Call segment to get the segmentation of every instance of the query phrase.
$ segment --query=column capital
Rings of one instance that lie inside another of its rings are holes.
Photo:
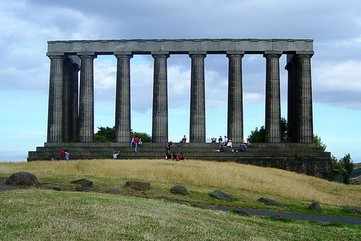
[[[207,53],[206,51],[191,51],[188,53],[190,57],[195,56],[201,56],[206,57]]]
[[[227,57],[235,56],[239,56],[243,57],[245,53],[245,52],[241,50],[237,51],[239,50],[233,50],[235,51],[231,50],[233,51],[227,51],[226,53]]]
[[[133,57],[133,53],[130,51],[116,51],[112,53],[114,54],[113,55],[117,57],[115,58],[131,58]]]
[[[81,57],[91,57],[96,58],[97,56],[95,52],[78,52],[77,55]]]
[[[264,51],[264,54],[263,55],[265,58],[270,57],[278,58],[282,55],[282,51]]]
[[[296,56],[301,56],[299,55],[306,56],[312,57],[314,55],[314,51],[297,51],[296,54]]]
[[[151,53],[154,58],[158,57],[163,58],[161,57],[165,58],[168,58],[169,56],[169,52],[165,51],[154,51],[156,52],[151,52]]]

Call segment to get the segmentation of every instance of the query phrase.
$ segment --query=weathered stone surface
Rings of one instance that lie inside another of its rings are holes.
[[[232,139],[233,143],[238,143],[243,142],[243,99],[242,76],[242,60],[243,54],[228,54],[227,56],[229,60],[228,83],[228,108],[227,123],[228,121],[227,130],[227,135],[229,139]]]
[[[128,53],[116,53],[117,61],[116,91],[116,100],[115,121],[116,141],[119,143],[129,143],[130,139],[131,121],[131,100],[130,96],[131,92],[130,85],[130,60],[132,57],[132,55]]]
[[[245,52],[262,54],[265,51],[283,51],[287,52],[306,51],[313,51],[313,41],[310,39],[138,39],[128,40],[125,39],[121,40],[85,40],[81,41],[77,40],[69,41],[48,41],[48,52],[67,52],[71,53],[78,52],[93,52],[110,53],[121,50],[130,51],[134,53],[149,53],[159,51],[166,51],[178,54],[184,54],[190,51],[208,51],[214,53],[222,53],[224,54],[230,51],[244,50]]]
[[[167,54],[153,54],[154,60],[153,100],[152,119],[152,143],[168,143],[168,106],[167,83],[167,58],[170,56]]]
[[[87,179],[83,178],[82,179],[78,179],[70,182],[73,184],[77,184],[79,185],[92,187],[93,186],[93,182]]]
[[[264,55],[266,59],[266,107],[265,105],[266,113],[266,121],[265,125],[266,131],[266,142],[275,143],[280,143],[280,120],[281,116],[280,97],[280,84],[279,63],[280,53],[269,52]]]
[[[231,201],[235,199],[232,195],[219,190],[216,190],[208,193],[210,197],[220,200],[229,201]]]
[[[79,111],[79,134],[80,142],[86,143],[93,142],[94,134],[94,61],[95,55],[91,53],[80,53],[81,62],[80,83]]]
[[[315,201],[311,202],[311,204],[307,207],[310,209],[316,211],[321,211],[321,207],[319,202]]]
[[[78,185],[75,188],[76,191],[91,191],[93,187],[93,182],[87,179],[77,179],[79,180],[75,180],[70,183],[74,184]]]
[[[135,190],[140,191],[145,191],[150,189],[151,185],[149,182],[133,181],[127,181],[125,185],[125,187]]]
[[[18,172],[11,175],[11,176],[6,179],[5,183],[6,185],[23,186],[34,186],[39,185],[39,182],[36,176],[28,172]]]
[[[296,54],[297,72],[297,84],[298,86],[296,103],[298,105],[296,110],[297,116],[296,115],[298,126],[298,143],[313,143],[313,121],[312,98],[312,92],[311,69],[311,54]]]
[[[59,143],[63,142],[63,86],[64,88],[63,81],[63,69],[64,55],[48,55],[50,59],[50,72],[49,89],[48,112],[48,121],[47,138],[47,142],[52,143]]]
[[[206,133],[205,110],[205,83],[204,66],[204,62],[205,54],[195,53],[197,54],[190,54],[191,60],[191,82],[190,117],[190,132],[189,137],[191,143],[204,143],[206,140]]]
[[[236,208],[232,211],[235,213],[242,216],[251,216],[251,215],[247,210],[240,208]]]
[[[281,203],[273,199],[269,198],[262,197],[257,200],[257,201],[262,203],[266,205],[275,206],[281,206]]]
[[[176,185],[172,187],[171,186],[170,192],[174,194],[188,195],[189,193],[185,186],[180,185]]]

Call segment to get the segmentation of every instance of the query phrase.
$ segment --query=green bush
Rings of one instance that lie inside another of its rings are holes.
[[[100,127],[97,129],[99,129],[95,134],[95,141],[98,142],[115,142],[115,127],[112,128],[108,127]],[[150,142],[151,142],[151,136],[146,133],[140,132],[135,132],[131,131],[130,134],[130,136],[134,136],[133,135],[137,136],[141,138],[143,143]]]

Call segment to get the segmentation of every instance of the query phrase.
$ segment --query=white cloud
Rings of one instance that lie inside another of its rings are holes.
[[[314,83],[317,89],[324,91],[357,91],[361,92],[361,61],[344,61],[346,62],[335,63],[331,63],[325,62],[318,66],[314,69],[315,75]]]

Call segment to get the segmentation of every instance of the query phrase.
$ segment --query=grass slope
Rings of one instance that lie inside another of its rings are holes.
[[[361,229],[356,226],[326,226],[304,222],[291,222],[273,221],[269,219],[252,217],[241,217],[233,214],[200,209],[184,205],[164,201],[125,196],[92,193],[58,192],[45,190],[29,189],[0,193],[0,240],[10,241],[15,240],[120,240],[170,240],[174,241],[179,240],[225,240],[229,241],[236,240],[280,240],[285,241],[290,240],[294,241],[321,240],[336,241],[349,240],[359,240]]]
[[[161,160],[82,160],[78,161],[71,161],[49,162],[43,161],[27,163],[0,163],[0,176],[6,176],[16,171],[30,171],[39,177],[41,181],[52,181],[64,184],[78,177],[89,177],[99,183],[99,188],[106,186],[120,186],[125,180],[136,179],[150,181],[156,188],[168,188],[175,183],[181,183],[200,193],[207,192],[211,189],[220,189],[231,192],[246,202],[263,195],[274,197],[286,202],[307,202],[316,200],[325,205],[338,206],[361,206],[361,186],[347,185],[331,182],[318,178],[272,168],[266,168],[227,162],[228,163],[190,160],[179,162]]]

